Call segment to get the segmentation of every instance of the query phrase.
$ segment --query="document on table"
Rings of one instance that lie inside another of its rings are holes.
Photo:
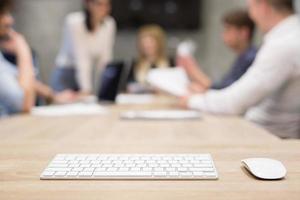
[[[38,107],[32,109],[31,114],[35,116],[58,117],[61,116],[77,116],[98,115],[103,115],[108,113],[108,109],[104,107],[97,104],[76,103],[75,104],[59,105],[46,106]]]
[[[120,105],[142,105],[149,104],[153,103],[155,99],[154,95],[143,94],[139,95],[133,94],[121,94],[117,96],[117,98],[116,103]]]
[[[174,110],[156,110],[152,111],[130,111],[122,113],[121,114],[121,119],[132,120],[186,120],[201,119],[202,117],[201,113],[196,111],[175,110]]]
[[[147,77],[147,82],[154,87],[170,94],[179,97],[188,95],[189,91],[188,92],[188,87],[190,83],[190,81],[184,69],[180,67],[175,67],[177,68],[161,69],[154,69],[150,71]]]

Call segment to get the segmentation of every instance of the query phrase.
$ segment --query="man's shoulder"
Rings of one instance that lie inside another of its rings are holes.
[[[245,59],[250,60],[254,60],[257,54],[258,50],[259,49],[255,46],[251,46],[250,49],[249,47],[245,53]]]

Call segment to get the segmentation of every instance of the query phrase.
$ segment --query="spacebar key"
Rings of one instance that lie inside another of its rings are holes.
[[[152,173],[150,172],[96,172],[92,175],[95,177],[112,178],[116,178],[120,177],[124,178],[128,177],[128,178],[132,177],[135,178],[152,177]]]

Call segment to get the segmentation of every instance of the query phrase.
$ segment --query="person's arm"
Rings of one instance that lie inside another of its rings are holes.
[[[91,60],[84,49],[80,49],[82,50],[77,50],[76,63],[76,76],[79,86],[81,95],[88,95],[92,93],[92,64]]]
[[[56,67],[74,67],[73,64],[72,56],[74,49],[73,45],[73,41],[69,23],[69,17],[67,17],[64,24],[61,43],[59,53],[56,59]]]
[[[35,83],[35,87],[34,85],[37,94],[42,97],[44,97],[49,104],[53,103],[58,104],[65,104],[74,102],[79,98],[75,92],[68,90],[63,91],[58,93],[55,93],[51,88],[40,81],[36,80]]]
[[[190,56],[186,57],[178,56],[177,61],[177,65],[183,67],[194,84],[198,85],[200,87],[204,90],[206,90],[210,88],[212,84],[211,80],[210,79],[201,69],[194,58]]]
[[[83,96],[88,95],[92,93],[92,64],[91,59],[89,56],[86,41],[84,37],[84,36],[81,25],[82,21],[80,20],[74,20],[72,17],[74,16],[69,16],[65,24],[65,38],[69,38],[70,46],[73,50],[74,54],[74,58],[76,73],[76,78],[80,88],[80,92]]]
[[[195,109],[220,114],[225,114],[240,115],[245,113],[248,109],[257,104],[270,95],[284,84],[288,80],[292,73],[293,68],[291,63],[290,54],[287,49],[283,50],[278,47],[266,48],[262,49],[253,65],[245,75],[238,81],[231,86],[225,89],[219,91],[211,90],[202,95],[194,95],[188,99],[188,108]]]
[[[24,91],[23,106],[23,111],[25,112],[29,112],[34,105],[35,99],[34,83],[35,79],[34,74],[32,57],[30,49],[24,38],[19,34],[13,31],[10,35],[11,39],[13,43],[12,45],[15,46],[15,51],[17,58],[17,64],[19,73],[19,77],[18,78],[20,86],[23,90]]]
[[[50,103],[54,102],[55,94],[53,90],[49,87],[40,81],[36,79],[34,87],[36,92],[38,96],[45,98],[45,100],[48,102],[46,103]]]
[[[100,60],[101,59],[98,67],[101,69],[102,68],[103,68],[109,63],[113,60],[113,52],[115,43],[116,33],[116,24],[114,19],[113,18],[109,18],[109,21],[106,23],[109,23],[109,34],[108,32],[107,37],[106,41],[104,41],[106,45],[103,46],[103,48],[102,52],[100,56]]]

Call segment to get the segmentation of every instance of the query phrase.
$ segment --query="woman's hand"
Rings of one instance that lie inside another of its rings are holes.
[[[212,83],[211,82],[210,78],[203,72],[195,59],[196,58],[194,58],[190,56],[178,56],[177,59],[177,66],[180,66],[184,68],[191,81],[196,83],[205,89],[209,89],[210,88]]]
[[[62,92],[61,92],[54,95],[54,103],[57,104],[65,104],[72,103],[78,100],[78,94],[73,91],[69,90],[67,90]]]
[[[194,82],[192,83],[188,86],[188,88],[190,93],[193,94],[205,93],[207,90],[207,88],[202,86],[203,85]]]

